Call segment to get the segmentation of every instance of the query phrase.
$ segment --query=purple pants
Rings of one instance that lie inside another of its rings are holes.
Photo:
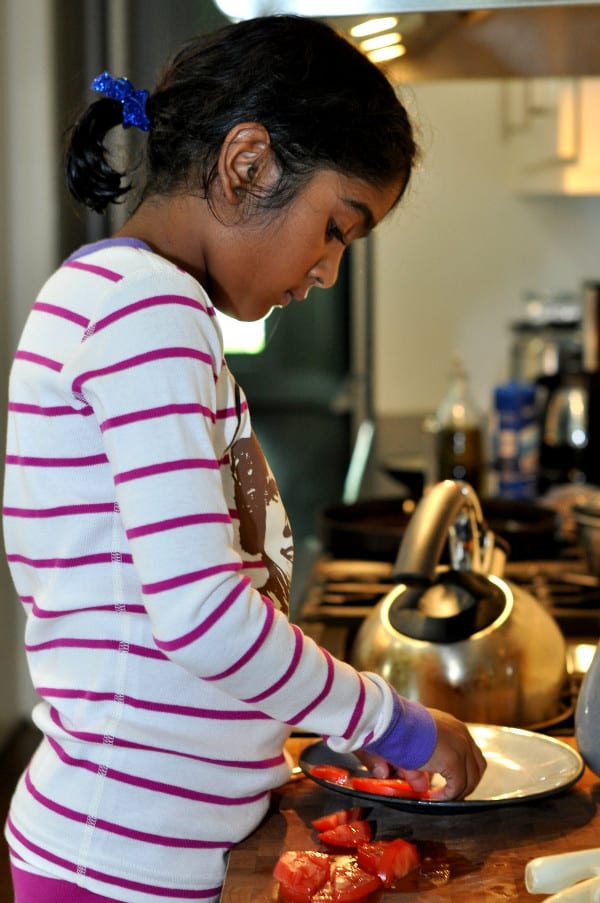
[[[78,887],[74,884],[63,880],[43,877],[29,873],[16,867],[11,862],[11,872],[15,897],[15,903],[114,903],[113,899],[96,894]]]

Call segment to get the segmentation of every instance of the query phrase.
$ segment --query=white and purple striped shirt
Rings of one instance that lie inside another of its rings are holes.
[[[40,699],[33,716],[45,736],[15,793],[5,832],[16,862],[31,871],[51,874],[120,901],[209,901],[218,898],[228,850],[253,830],[267,810],[270,789],[285,781],[290,771],[281,749],[293,726],[329,736],[335,750],[354,750],[385,734],[394,710],[394,695],[384,681],[335,660],[287,620],[285,613],[292,565],[291,535],[276,486],[252,432],[246,402],[226,366],[215,312],[198,282],[139,242],[121,239],[86,246],[64,263],[42,288],[25,327],[11,372],[4,508],[5,547],[15,586],[27,613],[26,648],[32,681]]]

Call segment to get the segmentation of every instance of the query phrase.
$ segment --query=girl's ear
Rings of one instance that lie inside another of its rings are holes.
[[[270,146],[270,137],[267,129],[261,123],[245,122],[234,126],[227,135],[222,145],[218,161],[218,173],[224,197],[231,204],[237,206],[243,201],[249,189],[258,188],[264,190],[275,181],[277,174]]]

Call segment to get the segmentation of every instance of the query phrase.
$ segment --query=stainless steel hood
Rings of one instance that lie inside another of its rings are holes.
[[[525,77],[550,76],[559,77],[600,75],[600,2],[513,0],[487,0],[483,6],[470,0],[334,0],[216,0],[220,9],[233,20],[276,12],[322,17],[348,34],[353,25],[364,18],[395,14],[407,53],[402,58],[381,64],[396,83],[450,78]]]

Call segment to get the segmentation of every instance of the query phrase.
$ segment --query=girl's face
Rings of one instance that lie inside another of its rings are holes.
[[[346,177],[330,170],[318,172],[293,201],[280,211],[250,216],[238,224],[226,226],[217,230],[218,238],[204,248],[205,277],[203,281],[215,307],[224,313],[240,320],[251,321],[265,317],[272,308],[303,300],[313,286],[325,288],[335,284],[342,255],[350,242],[367,234],[390,210],[400,194],[402,185],[396,184],[382,190],[355,178]]]

